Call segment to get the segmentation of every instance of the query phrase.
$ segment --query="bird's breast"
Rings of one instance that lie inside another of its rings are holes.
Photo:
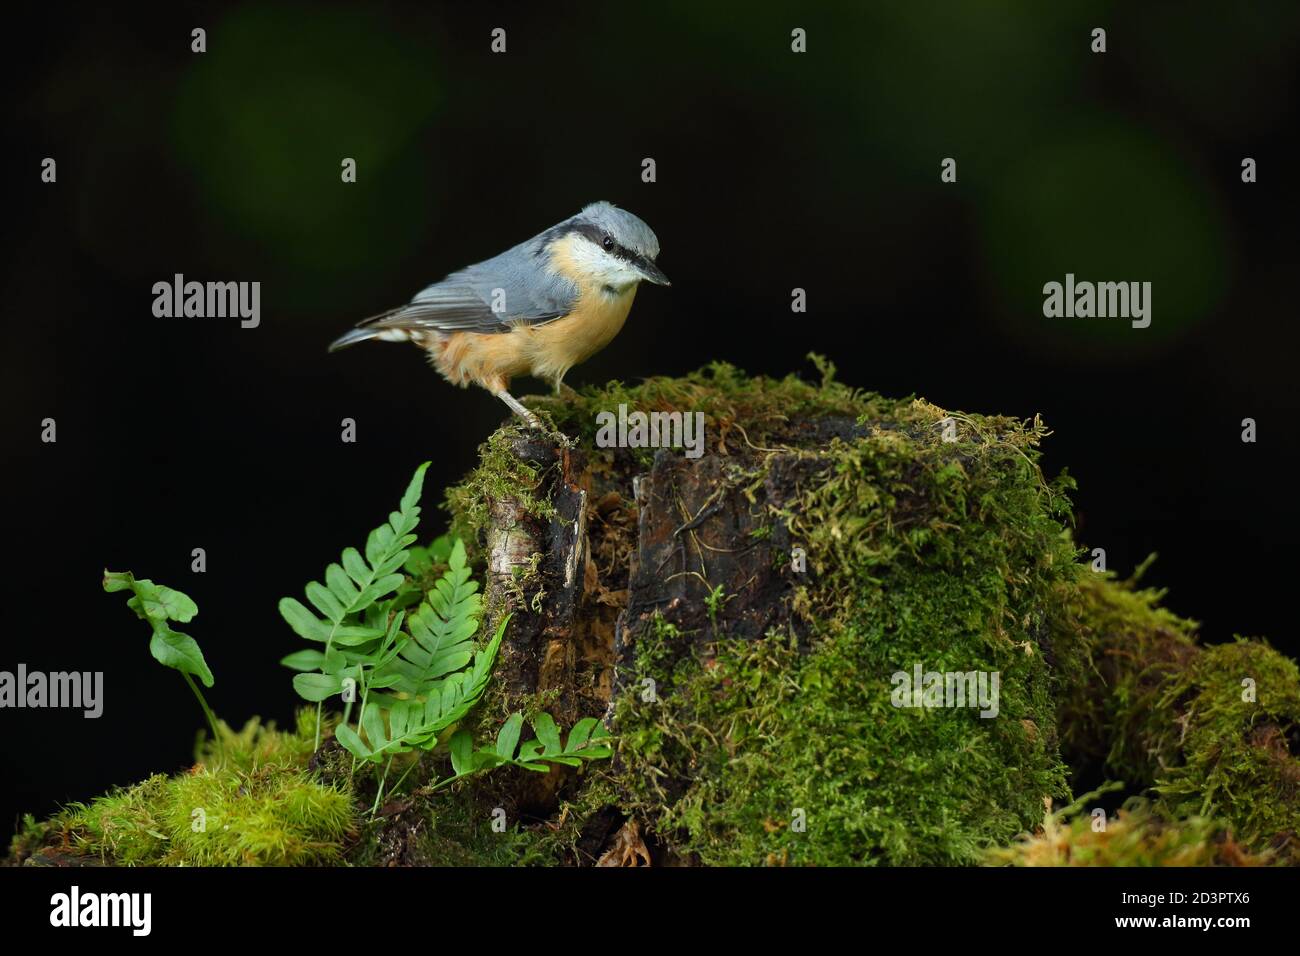
[[[637,287],[633,286],[623,292],[612,295],[601,289],[583,289],[570,312],[564,317],[528,330],[532,375],[553,380],[606,346],[620,331],[630,310]]]
[[[551,267],[573,283],[578,292],[568,313],[562,318],[527,329],[528,350],[532,359],[532,373],[538,377],[554,379],[606,346],[621,330],[634,300],[637,286],[633,284],[620,290],[607,287],[589,274],[578,257],[572,238],[565,238],[552,246]]]

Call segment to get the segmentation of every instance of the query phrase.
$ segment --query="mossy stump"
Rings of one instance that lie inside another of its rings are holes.
[[[618,826],[629,822],[647,854],[618,851],[623,862],[734,864],[950,864],[990,862],[989,849],[1042,830],[1047,808],[1068,804],[1078,767],[1096,767],[1098,741],[1142,754],[1101,762],[1110,777],[1122,773],[1132,795],[1147,788],[1165,828],[1195,817],[1197,839],[1244,839],[1249,847],[1286,858],[1300,800],[1286,785],[1300,767],[1294,754],[1297,682],[1293,664],[1261,644],[1247,644],[1273,683],[1270,708],[1242,709],[1204,730],[1268,752],[1256,791],[1230,801],[1221,780],[1207,791],[1197,788],[1250,757],[1202,742],[1194,759],[1214,766],[1170,771],[1188,752],[1169,741],[1170,696],[1182,694],[1177,665],[1139,701],[1124,693],[1108,602],[1136,602],[1148,613],[1127,620],[1131,668],[1146,674],[1169,649],[1152,635],[1188,626],[1143,593],[1083,567],[1071,533],[1067,475],[1048,481],[1038,466],[1042,422],[948,412],[920,399],[893,400],[841,386],[823,362],[821,383],[753,378],[720,364],[687,377],[605,387],[531,403],[569,438],[568,448],[509,422],[484,445],[482,464],[447,496],[455,528],[483,550],[491,614],[514,613],[497,713],[546,706],[565,720],[603,714],[621,740],[614,767],[578,779],[521,780],[506,796],[526,815],[594,821],[573,831],[573,846],[595,841],[606,858]],[[699,458],[671,448],[603,447],[600,412],[617,413],[704,413],[706,438]],[[969,707],[895,707],[896,675],[922,672],[999,674],[1001,684],[996,717]]]
[[[358,865],[895,865],[1270,865],[1300,861],[1300,676],[1294,663],[1259,640],[1198,644],[1195,625],[1159,606],[1162,595],[1089,569],[1072,534],[1068,474],[1047,480],[1038,464],[1043,422],[945,411],[919,398],[890,399],[838,384],[829,365],[816,359],[822,380],[752,378],[722,363],[693,374],[529,400],[553,430],[546,436],[510,420],[484,442],[478,467],[445,494],[453,532],[467,543],[485,585],[489,634],[504,614],[512,615],[490,690],[468,720],[477,740],[491,739],[509,713],[549,711],[563,727],[585,716],[602,716],[618,739],[615,759],[544,774],[502,769],[426,796],[418,784],[447,774],[446,755],[422,756],[405,791],[372,811],[377,784],[365,767],[354,773],[326,726],[326,744],[313,755],[309,715],[288,735],[251,724],[181,775],[159,776],[22,828],[11,847],[10,864],[347,863]],[[622,414],[700,414],[705,425],[699,453],[605,442],[602,426]],[[191,839],[189,809],[199,799],[238,826],[204,842]],[[1129,798],[1097,828],[1098,787]],[[928,674],[977,676],[968,701]],[[926,693],[902,695],[920,673]]]

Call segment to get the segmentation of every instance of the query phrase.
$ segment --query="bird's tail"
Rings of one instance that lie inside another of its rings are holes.
[[[376,339],[383,341],[409,341],[409,337],[404,330],[385,327],[376,327],[376,324],[401,312],[400,307],[368,318],[330,344],[328,351],[332,352],[367,340]]]
[[[354,328],[330,344],[328,351],[331,352],[374,338],[379,334],[377,330],[362,328]]]

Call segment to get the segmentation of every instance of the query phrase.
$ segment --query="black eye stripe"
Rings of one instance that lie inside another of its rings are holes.
[[[610,238],[605,230],[594,223],[586,222],[580,222],[573,225],[573,231],[577,232],[604,250],[604,239]],[[646,258],[615,241],[612,248],[605,250],[611,254],[632,264],[644,267],[647,263]]]

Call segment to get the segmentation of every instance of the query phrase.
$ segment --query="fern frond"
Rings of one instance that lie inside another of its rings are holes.
[[[418,748],[429,749],[436,744],[439,733],[462,719],[478,701],[487,685],[509,619],[508,615],[500,624],[494,636],[487,646],[473,653],[472,664],[433,683],[426,699],[390,699],[387,709],[387,726],[384,717],[384,709],[377,706],[368,707],[360,721],[364,737],[345,723],[336,728],[336,737],[343,746],[357,758],[378,762],[384,757]]]
[[[377,667],[371,687],[387,687],[401,694],[421,697],[434,690],[439,679],[464,668],[474,654],[473,637],[478,631],[481,614],[481,600],[477,582],[471,580],[463,543],[457,539],[448,558],[448,569],[428,594],[424,603],[409,616],[407,623],[410,640],[404,642],[394,657],[382,667]]]
[[[474,749],[471,734],[466,730],[458,730],[452,737],[449,744],[454,776],[437,784],[435,789],[446,785],[461,777],[500,766],[511,765],[538,772],[550,772],[551,763],[577,767],[585,761],[608,758],[612,755],[611,736],[599,719],[593,717],[583,718],[572,728],[566,742],[562,744],[560,732],[550,714],[540,713],[533,720],[535,738],[519,744],[524,719],[522,713],[516,712],[505,721],[492,748]]]
[[[367,656],[365,652],[386,637],[387,609],[377,603],[395,591],[405,580],[400,570],[408,559],[407,547],[414,542],[420,511],[419,502],[428,461],[418,467],[402,498],[398,510],[390,513],[388,521],[372,531],[366,540],[364,556],[353,547],[343,550],[340,563],[332,563],[325,569],[325,582],[311,581],[304,590],[316,613],[293,597],[282,598],[278,605],[281,616],[300,637],[324,645],[324,650],[309,649],[286,656],[280,663],[295,670],[320,672],[298,674],[294,679],[294,687],[304,699],[319,702],[341,690],[343,678]]]
[[[151,626],[153,633],[150,643],[151,654],[159,663],[188,675],[196,676],[210,689],[214,683],[214,678],[196,641],[188,635],[171,629],[169,621],[189,623],[199,611],[194,601],[181,592],[146,579],[136,579],[131,572],[112,572],[104,570],[103,589],[110,593],[129,589],[133,596],[127,600],[128,607]]]
[[[139,617],[149,623],[153,631],[150,643],[151,654],[161,664],[179,671],[198,701],[219,748],[221,738],[216,719],[202,693],[194,681],[195,676],[209,689],[214,685],[214,679],[197,642],[188,635],[171,629],[168,621],[189,622],[198,614],[198,608],[194,601],[182,592],[144,579],[136,579],[131,572],[111,572],[105,569],[103,580],[104,591],[111,593],[129,590],[133,593],[126,603]]]

